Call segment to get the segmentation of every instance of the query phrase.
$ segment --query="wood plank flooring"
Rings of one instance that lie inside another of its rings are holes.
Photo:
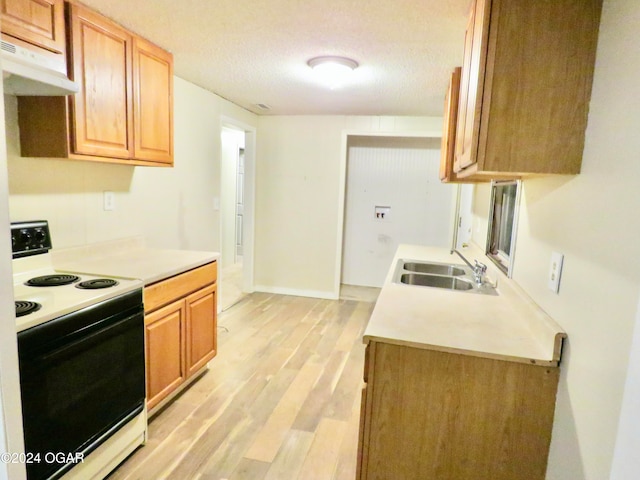
[[[110,475],[110,480],[132,479],[273,480],[351,480],[355,478],[360,400],[364,355],[362,333],[373,308],[374,302],[347,299],[334,301],[300,297],[253,293],[219,316],[219,351],[206,374],[150,421],[148,442],[131,456]]]

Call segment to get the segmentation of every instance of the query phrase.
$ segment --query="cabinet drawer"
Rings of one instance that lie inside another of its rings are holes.
[[[153,284],[144,288],[144,296],[145,312],[148,313],[175,300],[186,296],[193,292],[213,283],[217,281],[217,262],[213,262],[186,272],[169,278]]]

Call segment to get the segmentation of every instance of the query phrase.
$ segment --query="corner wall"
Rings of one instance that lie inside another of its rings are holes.
[[[640,4],[634,0],[612,0],[604,3],[582,170],[578,176],[551,176],[524,180],[513,277],[540,306],[568,332],[568,340],[564,345],[557,405],[547,476],[547,480],[601,480],[609,478],[613,458],[640,290],[640,257],[636,254],[640,231],[640,195],[637,190],[640,183],[640,136],[637,129],[640,124],[640,52],[636,35],[640,27]],[[474,242],[485,247],[489,190],[486,185],[476,188],[475,207]],[[559,295],[553,293],[546,287],[551,255],[553,251],[565,254]]]

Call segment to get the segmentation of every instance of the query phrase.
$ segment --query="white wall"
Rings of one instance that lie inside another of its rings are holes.
[[[220,212],[214,209],[214,198],[220,197],[221,116],[235,117],[243,122],[255,125],[257,117],[208,91],[175,77],[174,94],[175,168],[135,167],[41,158],[23,158],[19,156],[16,97],[6,96],[10,207],[11,221],[41,218],[49,220],[55,247],[68,247],[142,234],[151,247],[220,251]],[[115,191],[116,211],[103,211],[102,191]]]
[[[513,277],[544,310],[568,332],[568,340],[564,346],[554,428],[547,476],[548,480],[601,480],[609,478],[617,435],[624,388],[627,376],[640,287],[640,258],[636,249],[640,235],[640,195],[637,190],[640,183],[640,82],[640,44],[637,39],[640,23],[640,3],[635,0],[611,0],[604,3],[582,172],[576,176],[555,176],[524,180]],[[477,187],[475,202],[474,240],[480,245],[485,246],[489,191],[488,186]],[[565,254],[559,295],[548,291],[546,278],[553,250]]]
[[[341,259],[345,168],[346,164],[346,140],[348,135],[395,134],[409,134],[431,136],[440,136],[442,129],[442,119],[438,117],[371,117],[349,116],[260,116],[258,125],[259,136],[257,148],[256,184],[255,275],[256,290],[331,298],[337,298]]]
[[[452,207],[457,187],[441,183],[439,177],[440,151],[441,138],[399,137],[359,137],[349,137],[342,273],[342,284],[381,287],[399,244],[405,243],[445,247],[451,246]],[[391,211],[383,218],[375,218],[375,206],[389,206]]]
[[[0,284],[0,341],[0,454],[9,453],[19,453],[24,451],[21,406],[20,402],[17,348],[17,339],[15,329],[15,313],[11,264],[11,254],[8,200],[8,185],[5,138],[4,113],[4,107],[0,102],[0,226]],[[7,462],[0,462],[0,479],[22,480],[27,477],[24,464]],[[0,95],[4,87],[0,84]]]
[[[622,407],[622,413],[619,422],[617,440],[610,480],[625,480],[635,478],[640,470],[640,351],[640,302],[639,302],[633,339],[631,355],[629,359],[629,365]]]

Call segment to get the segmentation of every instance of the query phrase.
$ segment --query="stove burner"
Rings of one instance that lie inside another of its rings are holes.
[[[79,281],[80,277],[73,275],[57,274],[52,275],[47,275],[31,278],[24,284],[28,286],[43,287],[56,286],[67,285]]]
[[[36,311],[42,307],[39,303],[28,301],[15,301],[15,311],[16,317],[20,317]]]
[[[76,288],[83,289],[98,289],[107,288],[118,285],[118,283],[116,280],[104,278],[94,279],[82,282],[76,285]]]

